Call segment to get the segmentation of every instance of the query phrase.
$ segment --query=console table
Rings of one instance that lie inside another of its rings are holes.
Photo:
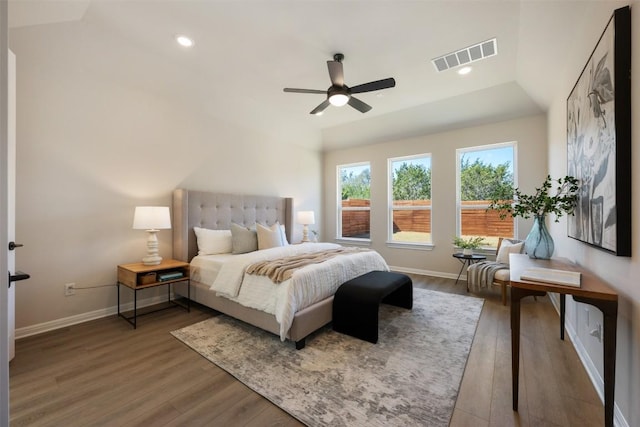
[[[543,296],[548,292],[560,293],[561,302],[561,338],[564,338],[565,295],[571,295],[576,301],[592,305],[600,309],[603,313],[604,389],[605,426],[613,427],[614,409],[615,374],[618,295],[610,286],[587,270],[561,259],[542,260],[530,258],[523,254],[510,254],[510,261],[512,355],[512,378],[513,410],[518,411],[519,361],[520,323],[520,300],[527,296]],[[543,282],[537,282],[521,280],[521,275],[524,270],[533,267],[581,272],[581,287],[564,286]]]

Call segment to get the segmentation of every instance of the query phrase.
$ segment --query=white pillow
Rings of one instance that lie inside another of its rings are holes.
[[[197,239],[198,255],[202,255],[223,254],[232,252],[232,236],[230,230],[214,230],[197,227],[194,227],[194,231]]]
[[[500,248],[496,257],[496,262],[497,262],[509,265],[509,254],[514,253],[522,253],[523,248],[524,246],[524,242],[519,242],[515,243],[507,239],[503,239],[501,243]]]
[[[277,222],[270,227],[267,227],[260,224],[256,224],[257,237],[258,243],[258,250],[261,250],[275,247],[279,247],[284,245],[282,239],[282,231],[279,223]]]
[[[289,243],[286,236],[286,232],[285,225],[281,224],[283,225],[280,225],[281,235],[282,242],[282,246],[288,246],[289,244]]]

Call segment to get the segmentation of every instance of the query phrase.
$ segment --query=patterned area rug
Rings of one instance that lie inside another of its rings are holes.
[[[414,288],[413,311],[381,304],[379,315],[379,341],[376,345],[332,331],[327,326],[307,339],[307,346],[298,352],[291,342],[281,342],[278,337],[223,315],[218,316],[173,332],[174,336],[260,394],[308,426],[447,426],[450,420],[483,303],[481,299]]]

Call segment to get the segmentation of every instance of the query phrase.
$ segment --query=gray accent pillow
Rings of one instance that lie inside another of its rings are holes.
[[[255,229],[250,229],[232,222],[230,228],[232,236],[232,254],[239,254],[251,252],[258,250],[258,244],[257,233]]]

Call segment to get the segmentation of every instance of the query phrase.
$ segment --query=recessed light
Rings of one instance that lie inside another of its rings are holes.
[[[458,74],[460,75],[464,75],[468,74],[472,71],[472,67],[466,66],[467,67],[463,67],[458,70]]]
[[[181,46],[186,47],[191,47],[195,44],[194,43],[192,39],[184,35],[177,35],[175,38],[176,40]]]

